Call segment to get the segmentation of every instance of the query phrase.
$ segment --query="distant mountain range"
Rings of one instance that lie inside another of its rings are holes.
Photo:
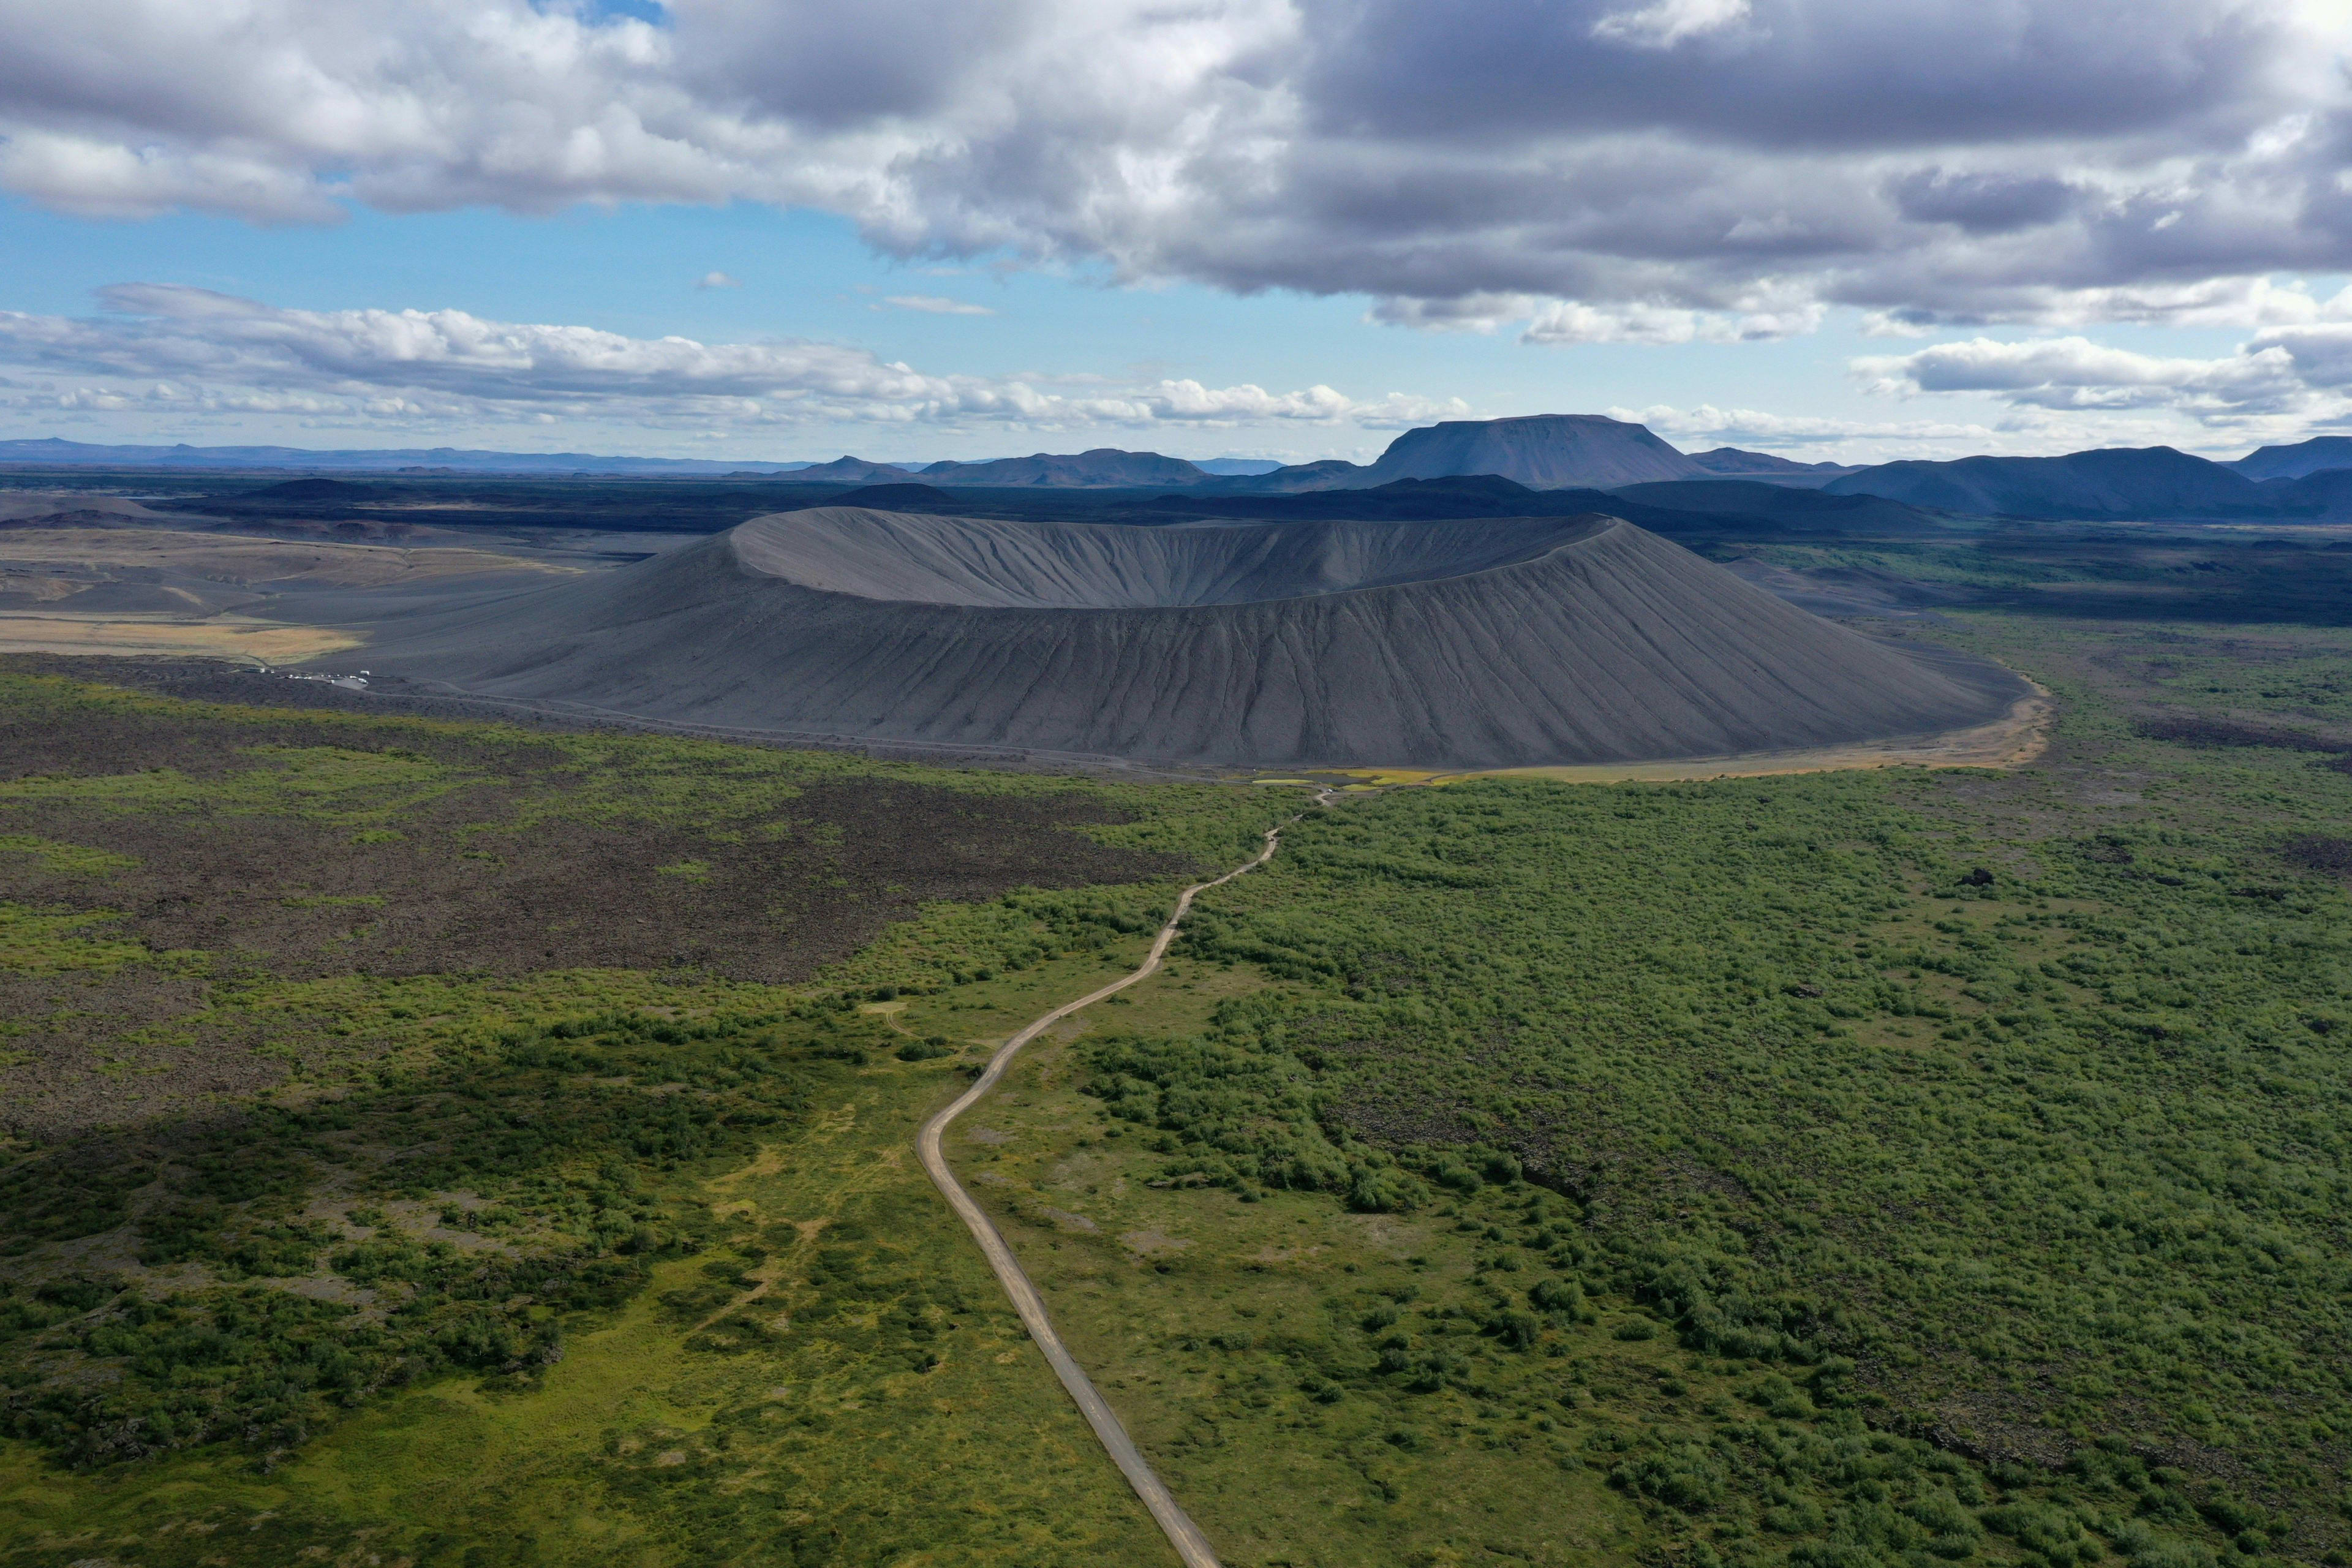
[[[895,465],[870,462],[848,456],[823,464],[781,466],[773,472],[806,481],[886,484],[903,482],[907,476],[919,474],[934,482],[950,482],[967,487],[1145,488],[1201,483],[1204,475],[1210,479],[1262,475],[1285,467],[1275,460],[1228,458],[1192,461],[1110,448],[1098,448],[1075,455],[1035,454],[1028,458],[965,462],[950,460]]]
[[[1641,425],[1597,416],[1537,416],[1486,421],[1457,421],[1406,431],[1370,466],[1333,458],[1289,467],[1239,458],[1196,463],[1152,453],[1098,448],[1074,455],[1045,454],[982,462],[940,462],[898,470],[848,458],[803,470],[793,477],[862,484],[897,484],[910,471],[927,485],[968,488],[1167,489],[1243,496],[1367,489],[1409,480],[1492,475],[1532,489],[1604,489],[1633,483],[1732,477],[1801,477],[1816,483],[1853,470],[1832,464],[1810,465],[1727,447],[1696,456],[1683,454]]]
[[[898,481],[914,473],[952,471],[962,485],[1150,486],[1196,483],[1211,479],[1263,474],[1283,466],[1270,459],[1223,458],[1199,462],[1103,448],[1066,458],[1045,455],[984,462],[878,463],[847,456],[824,463],[797,461],[755,464],[729,460],[644,458],[579,453],[523,453],[475,449],[311,449],[270,446],[226,447],[102,445],[44,438],[0,441],[0,465],[292,470],[446,475],[632,475],[759,479],[786,477],[814,482],[879,483]]]
[[[1852,471],[1834,465],[1806,465],[1779,457],[1724,447],[1697,456],[1682,453],[1642,425],[1599,416],[1547,415],[1480,421],[1445,422],[1403,433],[1370,466],[1328,459],[1227,481],[1220,489],[1237,493],[1291,493],[1326,489],[1369,489],[1402,480],[1491,474],[1533,489],[1612,489],[1627,484],[1709,478],[1820,474],[1822,479]]]
[[[977,487],[1130,488],[1196,485],[1213,478],[1189,460],[1105,447],[1066,457],[1039,453],[1030,457],[980,462],[935,462],[919,470],[924,483]]]
[[[1406,432],[1370,466],[1328,461],[1193,487],[1223,495],[1266,497],[1366,489],[1470,475],[1493,475],[1534,490],[1601,489],[1649,505],[1675,505],[1677,495],[1689,498],[1688,510],[1757,511],[1756,493],[1769,486],[1820,491],[1824,496],[1882,499],[1918,510],[1969,516],[2076,521],[2207,520],[2352,521],[2352,437],[2326,437],[2263,450],[2226,465],[2167,447],[2102,449],[2051,458],[1975,457],[1945,461],[1903,461],[1861,468],[1806,464],[1731,447],[1685,455],[1640,425],[1591,416],[1549,416],[1483,422],[1453,422]],[[1708,481],[1741,481],[1737,508],[1727,491],[1708,492]],[[1314,508],[1318,515],[1337,515],[1351,504],[1334,500]]]
[[[919,473],[927,483],[970,488],[1110,489],[1222,487],[1248,494],[1379,486],[1399,479],[1493,473],[1537,489],[1601,488],[1643,481],[1732,475],[1835,475],[1848,470],[1726,447],[1695,457],[1683,454],[1640,425],[1593,416],[1538,416],[1491,421],[1456,421],[1405,432],[1370,466],[1334,459],[1288,467],[1264,459],[1218,458],[1202,462],[1107,447],[1070,455],[1043,454],[991,460],[886,464],[846,456],[824,463],[746,464],[740,461],[614,457],[579,453],[528,454],[467,449],[310,450],[281,447],[100,446],[55,439],[0,441],[0,464],[465,475],[625,475],[754,479],[786,478],[812,483],[887,484]]]
[[[742,462],[604,456],[578,453],[533,454],[455,448],[319,450],[280,447],[112,446],[47,438],[0,441],[0,464],[212,469],[293,469],[382,472],[552,475],[724,475],[744,469]],[[795,463],[772,466],[777,470],[802,470],[813,465]]]
[[[2290,447],[2267,447],[2231,464],[2216,463],[2168,447],[2099,449],[2050,458],[1971,458],[1937,462],[1902,461],[1853,471],[1822,485],[1825,493],[1879,496],[1921,508],[1975,516],[2089,521],[2277,520],[2284,521],[2352,521],[2352,442],[2343,437],[2319,437]]]
[[[1536,489],[1582,487],[1612,489],[1625,485],[1704,478],[1823,471],[1833,476],[1849,470],[1832,464],[1804,465],[1783,458],[1726,447],[1697,455],[1684,454],[1641,425],[1598,416],[1538,416],[1481,422],[1449,422],[1401,435],[1364,474],[1365,484],[1471,474],[1494,474]]]
[[[2258,481],[2277,479],[2299,479],[2323,470],[2352,468],[2352,436],[2316,437],[2294,445],[2264,447],[2227,465],[2247,478]]]
[[[287,447],[104,447],[52,439],[0,442],[0,464],[183,468],[261,468],[427,475],[567,475],[780,479],[817,485],[922,485],[977,489],[1146,489],[1255,501],[1219,511],[1264,510],[1262,498],[1370,490],[1412,482],[1490,476],[1531,491],[1602,491],[1725,480],[1891,500],[1914,509],[1963,516],[2084,521],[2275,519],[2282,521],[2352,521],[2352,436],[2322,436],[2221,464],[2167,447],[2101,449],[2050,458],[1974,457],[1941,461],[1907,460],[1853,469],[1728,447],[1685,454],[1640,424],[1591,415],[1546,415],[1483,421],[1450,421],[1403,432],[1369,466],[1336,459],[1281,467],[1244,458],[1195,461],[1108,447],[982,461],[885,464],[845,456],[829,462],[748,466],[708,460],[433,449],[312,451]],[[1324,516],[1356,504],[1335,501],[1309,509]]]
[[[1830,493],[1874,495],[1920,507],[1973,515],[2085,519],[2146,517],[2226,517],[2263,515],[2275,509],[2260,486],[2230,468],[2168,447],[2100,449],[2052,458],[1976,457],[1947,461],[1904,461],[1882,465],[1834,479],[1822,488]]]
[[[772,473],[783,473],[797,480],[861,484],[901,482],[920,465],[911,467],[868,462],[847,455],[829,462],[805,465],[781,465],[776,470],[761,471],[761,477],[768,477]]]
[[[1803,463],[1780,457],[1727,447],[1689,455],[1689,460],[1709,474],[1721,477],[1751,477],[1769,474],[1806,475],[1840,475],[1851,471],[1851,467],[1826,462]]]

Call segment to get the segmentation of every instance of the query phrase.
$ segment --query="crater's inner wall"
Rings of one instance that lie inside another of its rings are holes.
[[[1795,609],[1696,554],[1614,519],[1128,527],[879,515],[846,510],[768,518],[618,571],[387,620],[362,656],[378,674],[452,682],[464,689],[727,728],[1224,765],[1478,768],[1714,756],[1926,733],[1996,718],[2023,688],[1998,668],[1917,657]]]
[[[1501,528],[1495,523],[1342,521],[1270,525],[1222,523],[1150,527],[912,516],[850,508],[821,508],[752,520],[731,535],[737,557],[751,571],[816,590],[887,602],[1009,608],[1149,608],[1269,602],[1470,574],[1535,558],[1595,531],[1594,519],[1529,520]]]

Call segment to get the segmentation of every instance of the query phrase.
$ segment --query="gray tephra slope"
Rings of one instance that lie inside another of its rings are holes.
[[[1675,545],[1611,518],[1127,527],[911,516],[836,507],[772,516],[639,565],[467,608],[385,624],[356,665],[508,697],[580,701],[656,719],[796,732],[1250,766],[1329,764],[1483,767],[1707,756],[1927,732],[1994,717],[2020,689],[2012,678],[1977,667],[1930,664],[1796,609]]]

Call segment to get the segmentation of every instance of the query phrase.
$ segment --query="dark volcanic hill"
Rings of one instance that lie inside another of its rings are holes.
[[[1920,659],[1795,609],[1685,551],[1612,517],[1162,527],[999,521],[825,508],[761,518],[698,543],[613,573],[383,625],[354,667],[513,698],[572,701],[659,720],[805,734],[1243,766],[1373,765],[1486,767],[1708,756],[1934,731],[1997,716],[2021,688],[2003,671]]]
[[[1733,477],[1763,474],[1805,474],[1820,472],[1834,475],[1846,471],[1844,466],[1832,463],[1803,463],[1772,455],[1726,447],[1689,455],[1689,461],[1708,475]]]
[[[1401,434],[1356,482],[1372,486],[1401,479],[1431,479],[1462,475],[1497,475],[1536,489],[1582,488],[1604,489],[1638,482],[1697,477],[1706,471],[1643,426],[1596,416],[1550,415],[1483,421],[1450,421]]]
[[[1598,490],[1541,491],[1497,476],[1475,475],[1428,479],[1400,479],[1370,489],[1320,489],[1258,496],[1183,493],[1158,497],[1139,509],[1188,515],[1274,521],[1321,521],[1437,520],[1569,515],[1605,508],[1610,498]]]
[[[1428,479],[1484,475],[1499,476],[1533,489],[1609,489],[1639,482],[1754,475],[1828,479],[1847,470],[1827,464],[1806,464],[1726,447],[1695,456],[1683,454],[1643,426],[1598,416],[1551,415],[1480,421],[1454,421],[1404,432],[1368,468],[1332,459],[1216,484],[1218,492],[1266,494],[1383,486],[1402,479]]]
[[[2352,521],[2352,467],[2318,469],[2295,479],[2277,479],[2263,481],[2258,487],[2283,520],[2333,521]]]
[[[1208,488],[1218,493],[1237,495],[1300,493],[1347,488],[1366,483],[1363,478],[1369,471],[1365,467],[1344,459],[1323,459],[1309,463],[1286,466],[1264,474],[1212,479]]]
[[[1196,485],[1212,478],[1191,462],[1153,453],[1098,448],[1075,455],[1035,454],[1031,457],[968,463],[945,461],[926,466],[919,476],[926,484],[967,487],[1051,486],[1055,487],[1126,487]]]
[[[1623,487],[1614,492],[1618,504],[1702,514],[1721,520],[1748,519],[1829,532],[1919,535],[1947,531],[1951,524],[1910,505],[1871,494],[1827,494],[1816,489],[1727,478],[1648,483]]]
[[[906,481],[871,485],[834,497],[825,504],[885,510],[932,512],[946,512],[957,510],[956,503],[947,492],[918,481]]]
[[[1823,493],[1875,495],[1916,506],[1973,515],[2053,519],[2170,519],[2269,515],[2275,507],[2252,482],[2229,468],[2166,447],[2100,449],[2052,458],[1973,458],[1947,461],[1904,461],[1882,465],[1831,481]]]
[[[1244,497],[1185,492],[1160,497],[1134,510],[1139,513],[1269,521],[1556,517],[1603,511],[1678,541],[1772,541],[1857,534],[1934,535],[1950,531],[1949,521],[1877,496],[1825,496],[1815,489],[1727,478],[1636,484],[1608,492],[1586,489],[1537,490],[1496,476],[1463,476],[1430,480],[1398,480],[1375,488]],[[887,505],[877,489],[835,499],[835,504]],[[952,510],[956,508],[892,502],[904,510]]]
[[[901,483],[911,478],[910,470],[894,466],[872,462],[846,455],[834,460],[785,473],[775,477],[787,477],[794,482],[869,484]]]
[[[2266,446],[2225,466],[2252,479],[2298,479],[2325,470],[2352,469],[2352,436],[2316,437],[2291,445]]]

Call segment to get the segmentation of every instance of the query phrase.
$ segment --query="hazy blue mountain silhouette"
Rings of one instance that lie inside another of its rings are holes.
[[[1113,488],[1201,484],[1212,478],[1192,462],[1149,452],[1131,452],[1105,447],[1073,455],[1035,454],[1029,457],[975,462],[940,462],[926,466],[919,474],[924,483],[966,487],[1085,487]]]
[[[2268,515],[2275,510],[2275,500],[2235,469],[2166,447],[2100,449],[2049,458],[1975,457],[1948,461],[1904,461],[1882,465],[1834,479],[1822,489],[1825,494],[1872,495],[1926,508],[1973,515],[2048,519],[2163,519]]]
[[[2320,471],[2352,468],[2352,436],[2322,436],[2288,445],[2267,446],[2226,465],[2251,479],[2299,479]]]

